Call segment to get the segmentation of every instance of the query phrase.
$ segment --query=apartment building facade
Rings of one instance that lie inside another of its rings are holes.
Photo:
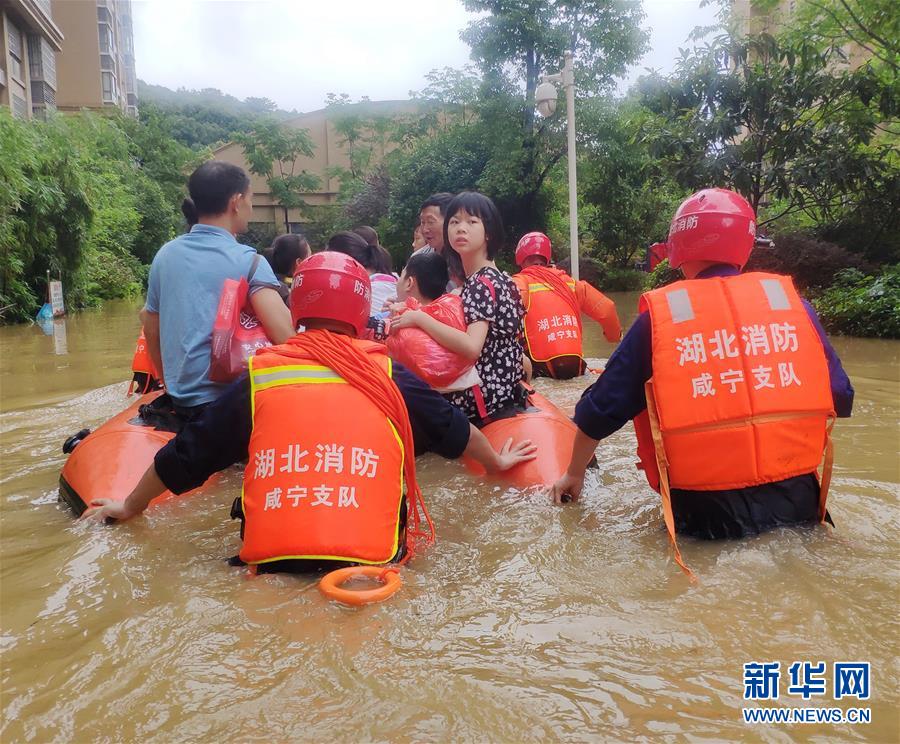
[[[47,111],[55,109],[58,88],[57,67],[57,58],[64,42],[63,33],[53,18],[51,0],[0,0],[0,104],[9,108],[15,117],[25,119],[45,115]]]
[[[62,111],[77,111],[83,108],[98,109],[116,107],[133,116],[137,116],[137,87],[134,55],[131,0],[52,0],[53,17],[65,36],[65,41],[57,58],[57,108]]]

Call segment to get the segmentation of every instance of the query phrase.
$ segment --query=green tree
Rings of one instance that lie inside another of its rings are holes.
[[[298,167],[297,161],[302,157],[313,157],[314,146],[307,130],[289,127],[271,119],[258,122],[251,132],[237,135],[234,140],[242,146],[252,173],[264,177],[274,200],[282,208],[285,231],[290,232],[289,210],[293,208],[305,209],[308,205],[302,196],[319,186],[319,178]]]
[[[685,193],[650,154],[646,146],[634,137],[634,132],[640,131],[646,113],[632,101],[618,102],[608,99],[595,99],[585,103],[579,123],[584,143],[580,151],[578,167],[581,203],[579,210],[580,231],[583,237],[583,253],[588,253],[614,268],[630,268],[637,257],[643,258],[647,246],[666,237],[671,216]],[[568,241],[567,208],[561,198],[558,209],[566,214],[565,228],[558,236],[562,245]]]
[[[677,181],[686,188],[718,185],[734,187],[748,198],[764,224],[801,211],[817,221],[833,221],[870,183],[891,175],[897,155],[889,144],[876,140],[879,124],[896,113],[896,94],[868,64],[851,71],[843,63],[840,48],[824,47],[807,38],[789,35],[779,37],[763,34],[740,39],[726,32],[703,48],[681,56],[674,74],[666,78],[656,75],[641,79],[639,87],[643,102],[654,115],[645,120],[641,135],[653,155],[666,164]]]
[[[516,83],[524,83],[524,97],[521,110],[523,132],[531,134],[534,128],[534,93],[541,75],[558,71],[564,51],[572,51],[576,62],[576,79],[582,90],[597,94],[609,89],[615,77],[624,73],[646,48],[648,34],[640,28],[643,12],[640,4],[619,2],[612,0],[463,0],[468,11],[488,14],[471,23],[461,36],[472,47],[472,57],[487,76],[501,77],[510,76]]]

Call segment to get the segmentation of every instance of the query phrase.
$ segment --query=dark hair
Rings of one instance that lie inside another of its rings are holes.
[[[367,268],[379,273],[390,274],[392,270],[392,259],[388,251],[380,244],[378,235],[374,228],[367,226],[358,226],[351,231],[363,238],[369,246],[371,251],[371,264],[364,264]]]
[[[185,218],[189,230],[197,223],[198,219],[197,211],[193,201],[191,198],[185,198],[182,203],[181,210]]]
[[[419,211],[421,211],[428,207],[437,207],[441,215],[446,215],[448,206],[454,198],[453,194],[446,192],[441,192],[432,195],[421,204]]]
[[[465,191],[457,195],[450,203],[445,214],[443,230],[444,246],[444,256],[447,261],[449,270],[452,276],[465,276],[460,256],[451,246],[448,235],[449,220],[461,211],[478,217],[483,222],[487,247],[487,259],[493,260],[504,243],[505,235],[502,218],[498,209],[491,199],[481,193],[469,191]]]
[[[342,253],[350,256],[367,269],[371,269],[372,257],[372,250],[368,243],[359,235],[354,232],[346,231],[342,231],[337,233],[330,238],[327,244],[326,250]]]
[[[302,260],[310,256],[310,245],[304,236],[296,234],[284,234],[277,237],[273,242],[271,247],[272,253],[272,267],[276,276],[286,276],[292,274],[297,260]]]
[[[447,262],[442,255],[435,252],[416,254],[409,259],[404,269],[407,276],[415,278],[420,292],[424,298],[430,301],[436,299],[445,293],[449,278]]]
[[[191,227],[201,216],[222,214],[227,209],[230,199],[236,194],[245,194],[250,186],[249,178],[243,169],[235,165],[221,161],[210,160],[199,166],[191,175],[188,182],[189,199],[185,199],[182,205],[182,211]]]
[[[275,246],[271,245],[260,252],[262,256],[268,263],[272,269],[273,273],[277,273],[275,266],[274,259],[274,247]]]

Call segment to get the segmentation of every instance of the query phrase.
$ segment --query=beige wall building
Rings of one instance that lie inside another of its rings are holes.
[[[131,115],[137,116],[137,88],[134,59],[131,0],[53,0],[53,16],[66,38],[57,60],[57,109],[64,111],[75,111],[85,108],[99,109],[114,106]]]
[[[57,54],[61,50],[64,38],[59,26],[54,22],[50,0],[0,0],[0,105],[10,108],[14,116],[24,119],[42,115],[56,106],[57,78]]]
[[[346,144],[334,126],[334,120],[343,115],[356,115],[368,117],[391,117],[412,113],[418,109],[418,104],[410,101],[381,101],[357,104],[344,108],[317,110],[285,122],[284,126],[307,130],[314,146],[313,157],[299,157],[293,165],[294,175],[305,171],[319,178],[319,188],[303,195],[304,200],[311,206],[321,206],[336,203],[340,182],[333,174],[333,169],[350,169],[350,159]],[[241,145],[230,142],[213,152],[216,159],[240,166],[250,175],[254,202],[252,223],[269,223],[279,232],[285,232],[283,208],[275,202],[270,192],[265,178],[251,173]],[[296,209],[290,209],[288,215],[290,231],[299,231],[306,218]],[[389,144],[382,147],[374,145],[372,156],[376,162],[395,146]],[[288,172],[292,164],[285,164]]]
[[[774,34],[790,23],[791,17],[807,0],[779,0],[777,4],[762,6],[753,0],[732,0],[731,8],[733,17],[739,31],[744,34],[754,34],[765,33]],[[842,46],[842,50],[847,59],[845,64],[854,70],[870,58],[871,54],[854,42],[849,41]]]

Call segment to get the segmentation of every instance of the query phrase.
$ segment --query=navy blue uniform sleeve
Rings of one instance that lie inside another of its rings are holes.
[[[574,421],[580,430],[589,437],[600,440],[617,431],[646,408],[645,384],[652,375],[652,363],[651,326],[649,313],[644,312],[639,315],[610,358],[603,373],[583,394],[575,409]]]
[[[429,386],[413,373],[398,363],[393,364],[393,378],[399,389],[408,409],[417,455],[430,451],[449,459],[459,458],[468,445],[470,433],[469,421],[461,410],[453,406],[440,394]]]
[[[831,344],[823,328],[813,307],[805,300],[801,301],[817,332],[823,345],[827,360],[834,407],[838,417],[847,417],[851,415],[855,392],[838,356]]]
[[[178,435],[167,443],[156,455],[154,461],[156,473],[169,490],[176,494],[183,493],[201,485],[213,474],[247,458],[252,422],[249,377],[245,374],[229,386],[218,399],[208,405],[198,417],[186,425]]]

